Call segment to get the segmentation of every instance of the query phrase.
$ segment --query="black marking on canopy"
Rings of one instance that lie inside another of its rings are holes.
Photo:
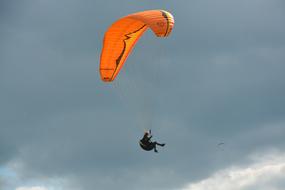
[[[163,17],[166,19],[167,25],[166,31],[164,35],[165,37],[167,35],[169,28],[169,19],[167,14],[163,11],[161,11]]]
[[[134,31],[124,35],[124,36],[127,38],[123,39],[124,47],[121,53],[116,60],[116,67],[111,78],[113,78],[114,74],[115,74],[119,64],[121,60],[123,55],[124,55],[126,48],[126,40],[130,39],[132,36],[129,35],[131,35],[138,32],[143,29],[146,25],[145,23],[142,27]]]

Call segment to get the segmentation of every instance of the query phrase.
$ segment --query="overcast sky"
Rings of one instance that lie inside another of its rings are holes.
[[[88,190],[92,189],[109,190],[117,189],[132,190],[257,190],[285,190],[285,29],[285,2],[281,0],[175,0],[60,0],[0,0],[0,190]],[[128,14],[149,9],[163,9],[172,13],[175,19],[175,25],[171,35],[167,38],[157,38],[150,30],[140,39],[115,82],[111,84],[102,83],[98,71],[103,36],[109,25],[118,19]],[[145,129],[151,128],[155,140],[166,143],[164,148],[159,147],[158,154],[141,150],[138,143]]]

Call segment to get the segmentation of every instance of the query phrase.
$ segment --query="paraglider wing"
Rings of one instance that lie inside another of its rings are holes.
[[[169,35],[174,25],[174,20],[172,15],[166,11],[162,10],[149,10],[145,11],[136,13],[123,17],[111,25],[105,34],[103,42],[103,46],[101,54],[100,63],[100,71],[101,79],[106,82],[110,82],[114,80],[119,72],[132,49],[138,40],[149,27],[155,33],[157,37],[165,37]]]

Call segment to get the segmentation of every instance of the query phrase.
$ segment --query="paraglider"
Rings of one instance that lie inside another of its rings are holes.
[[[217,144],[218,149],[222,151],[224,151],[224,149],[225,143],[223,142],[221,142]]]
[[[111,82],[115,80],[126,60],[136,43],[148,28],[152,30],[157,37],[165,37],[169,36],[174,26],[174,19],[172,15],[168,12],[164,10],[146,10],[148,11],[139,12],[128,15],[118,20],[111,25],[106,32],[104,36],[103,45],[100,60],[100,67],[99,65],[101,80],[105,82]],[[140,147],[147,151],[153,150],[158,153],[156,146],[163,146],[166,144],[161,144],[155,141],[153,143],[150,139],[152,138],[151,131],[145,133],[143,137],[140,141]]]
[[[163,10],[149,10],[147,11],[139,12],[128,15],[118,20],[111,25],[106,32],[104,36],[103,45],[100,61],[100,71],[101,79],[105,82],[112,82],[116,77],[120,71],[124,64],[128,56],[136,43],[146,30],[149,28],[154,32],[157,37],[167,37],[171,32],[174,25],[174,19],[172,15],[168,12]]]
[[[164,143],[162,144],[155,141],[153,143],[151,140],[152,136],[151,134],[151,130],[145,132],[143,137],[139,142],[140,145],[142,149],[147,150],[145,151],[155,150],[153,151],[157,153],[158,152],[156,146],[159,145],[157,146],[162,146],[162,147],[166,145]]]

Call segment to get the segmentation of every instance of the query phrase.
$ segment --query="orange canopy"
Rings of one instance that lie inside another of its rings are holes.
[[[149,28],[155,33],[157,37],[166,37],[170,34],[172,29],[174,25],[174,19],[172,15],[168,12],[163,10],[149,10],[128,15],[118,20],[110,26],[104,36],[103,45],[100,62],[100,71],[101,79],[106,82],[110,82],[114,80],[122,67],[129,54],[139,38],[140,38],[145,31]]]

